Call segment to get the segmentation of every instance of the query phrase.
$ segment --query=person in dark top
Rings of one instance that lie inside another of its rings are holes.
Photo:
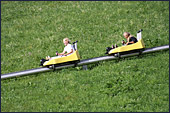
[[[138,42],[136,38],[129,33],[128,32],[124,32],[123,36],[127,39],[127,41],[126,43],[123,39],[122,44],[124,45],[128,45]]]
[[[123,39],[122,44],[123,45],[128,45],[133,44],[139,41],[133,36],[129,33],[128,32],[124,32],[123,35],[127,40],[127,41],[126,43]],[[108,54],[108,52],[112,49],[114,49],[118,47],[116,43],[114,47],[112,44],[112,47],[107,47],[106,49],[106,53],[104,54]]]

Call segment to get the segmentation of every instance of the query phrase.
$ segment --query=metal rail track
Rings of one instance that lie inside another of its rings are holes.
[[[93,58],[84,60],[82,60],[78,63],[77,64],[76,66],[80,66],[90,64],[97,62],[106,60],[110,60],[122,58],[133,56],[140,55],[140,54],[144,54],[158,51],[165,50],[169,49],[169,45],[165,45],[163,46],[162,46],[151,48],[146,49],[140,53],[138,52],[128,54],[122,55],[118,57],[114,56],[105,56]],[[52,68],[42,67],[41,68],[37,68],[23,71],[10,73],[1,75],[1,79],[4,79],[13,77],[26,75],[38,73],[43,72],[51,71],[53,70]],[[69,65],[58,66],[54,68],[55,70],[58,69],[66,68],[70,67],[74,67],[76,65],[74,64],[67,64]]]

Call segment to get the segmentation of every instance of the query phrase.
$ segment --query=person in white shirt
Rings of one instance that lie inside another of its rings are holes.
[[[46,60],[50,60],[53,59],[57,57],[67,56],[72,54],[73,52],[73,48],[71,44],[70,45],[70,40],[67,38],[65,38],[64,37],[63,42],[65,46],[64,51],[61,53],[56,53],[57,56],[55,57],[51,57],[47,56],[46,59]]]

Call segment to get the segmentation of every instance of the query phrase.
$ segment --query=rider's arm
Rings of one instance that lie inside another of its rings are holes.
[[[61,52],[63,53],[58,53],[58,55],[64,55],[66,51]]]
[[[133,41],[129,42],[127,42],[126,45],[130,44],[129,43],[133,44],[135,42]]]
[[[72,51],[63,55],[66,56],[72,53],[73,53],[73,49],[70,50]]]

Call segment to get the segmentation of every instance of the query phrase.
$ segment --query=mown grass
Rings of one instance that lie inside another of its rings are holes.
[[[61,52],[65,46],[61,43],[63,38],[68,37],[73,41],[78,40],[78,49],[82,59],[92,58],[104,55],[105,47],[109,46],[112,44],[117,43],[120,47],[123,33],[126,30],[136,36],[136,31],[142,28],[144,30],[142,35],[147,48],[169,44],[169,2],[165,1],[132,1],[134,2],[126,1],[97,1],[91,2],[83,1],[79,2],[73,1],[65,2],[53,1],[40,2],[27,1],[9,2],[1,2],[1,74],[29,69],[38,67],[40,59],[48,55],[53,56],[56,50]],[[82,67],[72,68],[59,70],[55,72],[50,72],[44,73],[21,77],[13,78],[1,81],[1,112],[8,112],[15,111],[19,112],[23,111],[28,112],[34,111],[53,112],[90,111],[94,112],[98,111],[121,112],[142,112],[165,112],[169,111],[169,51],[165,51],[163,52],[154,53],[137,57],[128,58],[118,61],[106,61],[91,65],[89,65],[89,71],[82,70]]]

